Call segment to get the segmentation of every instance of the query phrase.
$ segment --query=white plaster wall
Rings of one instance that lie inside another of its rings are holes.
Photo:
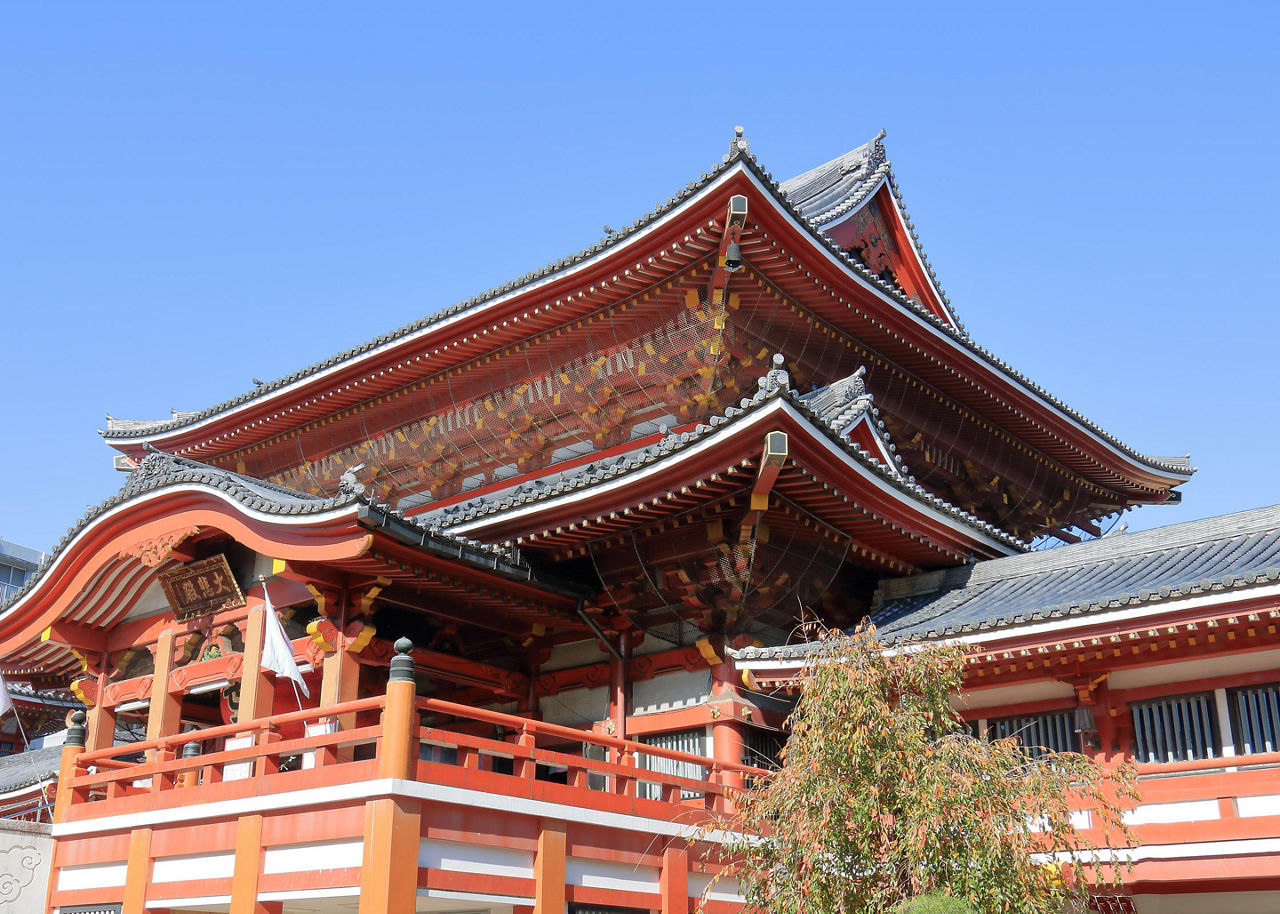
[[[1003,707],[1039,701],[1043,701],[1074,696],[1074,690],[1069,684],[1057,681],[1037,681],[1024,684],[983,689],[973,689],[951,699],[952,706],[962,711],[993,707]]]
[[[1127,689],[1230,675],[1237,675],[1275,669],[1280,679],[1280,650],[1263,650],[1217,657],[1122,670],[1113,673],[1108,682],[1111,689]],[[1219,635],[1220,642],[1225,636]]]
[[[703,703],[709,695],[711,684],[711,674],[709,669],[689,671],[680,670],[658,675],[652,679],[635,682],[633,686],[633,706],[635,714],[645,714],[687,707]]]
[[[1274,914],[1280,906],[1276,892],[1237,892],[1233,893],[1191,893],[1171,895],[1135,895],[1133,898],[1137,914],[1217,914]]]
[[[554,695],[543,696],[539,700],[539,708],[545,722],[566,726],[579,727],[608,718],[608,690],[606,686],[590,689],[573,689]]]
[[[0,819],[0,910],[8,914],[44,914],[53,844],[49,825]]]
[[[582,641],[554,646],[547,661],[541,665],[541,672],[547,672],[609,661],[610,655],[596,639]]]

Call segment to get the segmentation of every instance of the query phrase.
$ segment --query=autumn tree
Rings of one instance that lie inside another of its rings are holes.
[[[1122,822],[1122,812],[1136,800],[1132,768],[1102,768],[1083,754],[1030,751],[1013,738],[984,741],[970,735],[950,700],[960,692],[965,653],[959,647],[935,644],[883,645],[870,627],[850,634],[826,633],[807,665],[805,687],[792,718],[782,766],[773,778],[742,795],[730,830],[744,837],[727,844],[728,874],[737,877],[749,908],[773,914],[881,914],[925,896],[940,896],[978,914],[1059,914],[1071,897],[1085,898],[1091,885],[1115,879],[1115,868],[1093,867],[1093,848],[1131,846],[1134,837]],[[1092,808],[1092,828],[1083,834],[1072,811]],[[1063,868],[1052,861],[1076,861]]]

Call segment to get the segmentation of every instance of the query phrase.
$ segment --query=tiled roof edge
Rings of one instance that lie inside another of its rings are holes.
[[[108,428],[98,433],[108,440],[124,440],[142,438],[178,429],[242,405],[402,338],[421,331],[456,315],[537,282],[619,245],[705,187],[731,167],[738,157],[734,156],[700,175],[698,180],[689,182],[674,195],[624,228],[588,247],[484,292],[444,308],[437,312],[383,334],[367,342],[223,402],[202,410],[176,413],[171,420],[131,420],[108,417]]]
[[[854,257],[839,249],[826,234],[793,208],[769,171],[765,171],[753,154],[744,152],[730,156],[680,190],[672,197],[619,232],[590,247],[488,291],[378,337],[366,343],[209,408],[180,414],[178,418],[149,423],[145,420],[109,420],[108,429],[98,431],[110,441],[144,438],[184,427],[236,407],[442,321],[464,311],[531,284],[619,244],[696,193],[739,160],[767,187],[775,198],[828,251],[907,310],[926,320],[996,368],[1130,457],[1157,470],[1182,474],[1191,470],[1187,462],[1143,454],[1113,436],[981,346],[974,343],[962,326],[954,327],[889,283],[881,279]],[[895,183],[891,182],[896,197],[901,201]],[[114,430],[109,425],[117,422],[122,426]]]
[[[554,486],[546,486],[544,490],[520,493],[519,497],[508,496],[451,517],[437,528],[443,530],[519,507],[585,488],[634,470],[693,445],[721,426],[732,423],[778,398],[784,398],[811,421],[811,425],[840,447],[848,455],[907,495],[931,509],[947,515],[1019,551],[1029,550],[1029,544],[929,492],[899,465],[888,466],[864,449],[845,440],[801,399],[801,395],[788,387],[789,379],[784,371],[776,370],[759,379],[757,392],[751,397],[743,397],[737,406],[729,406],[723,413],[710,417],[690,431],[669,435],[644,450],[642,457],[633,459],[618,458],[610,466],[561,478]]]
[[[771,173],[763,169],[754,156],[748,153],[741,158],[748,168],[770,191],[777,201],[789,211],[829,253],[897,303],[933,326],[1058,410],[1065,414],[1128,456],[1157,470],[1185,474],[1195,471],[1184,458],[1162,458],[1144,454],[1126,444],[1056,397],[986,349],[974,342],[962,326],[958,329],[935,315],[922,305],[914,301],[901,290],[872,272],[855,257],[840,249],[830,237],[794,211]]]

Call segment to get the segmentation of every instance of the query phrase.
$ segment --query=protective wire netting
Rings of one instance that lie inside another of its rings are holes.
[[[772,289],[750,274],[735,275],[723,304],[710,305],[705,265],[672,282],[572,323],[294,430],[287,436],[228,456],[218,461],[256,477],[309,493],[333,494],[345,469],[364,463],[360,477],[374,498],[407,509],[581,458],[641,436],[703,420],[754,392],[774,353],[784,353],[795,384],[823,383],[855,369],[844,346],[797,316]]]
[[[676,645],[689,645],[704,632],[785,636],[799,623],[807,610],[822,601],[845,562],[851,540],[788,499],[775,495],[768,510],[760,515],[747,511],[745,499],[728,499],[665,517],[663,523],[590,544],[589,554],[602,586],[601,607],[621,614],[641,630]]]

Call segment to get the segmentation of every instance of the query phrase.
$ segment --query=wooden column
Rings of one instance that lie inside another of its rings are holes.
[[[237,823],[235,847],[235,857],[229,914],[281,914],[283,907],[282,902],[260,902],[258,896],[264,850],[262,843],[263,816],[259,815],[242,816]]]
[[[356,657],[346,649],[344,638],[333,653],[325,656],[322,666],[322,676],[320,706],[329,706],[355,700],[358,696],[360,666]],[[345,762],[353,760],[354,747],[344,746],[325,753],[329,761]],[[328,719],[339,731],[355,729],[356,715],[351,713]]]
[[[94,751],[99,749],[110,748],[114,743],[114,737],[117,718],[117,712],[115,707],[109,707],[99,703],[88,712],[88,729],[86,747],[86,751]],[[98,695],[99,702],[104,700],[105,688],[99,688]]]
[[[176,632],[172,629],[165,629],[159,636],[155,650],[155,662],[148,714],[146,740],[152,740],[171,735],[179,730],[182,694],[171,691],[171,674],[173,670]]]
[[[660,877],[661,914],[688,914],[689,908],[688,875],[689,871],[689,855],[686,847],[667,847],[663,853]]]
[[[540,833],[534,867],[535,895],[534,914],[566,914],[566,837],[564,824],[557,822],[544,823]]]
[[[416,909],[418,878],[418,856],[421,833],[421,803],[411,799],[395,796],[367,801],[365,809],[364,848],[360,885],[359,914],[413,914]],[[403,637],[395,645],[397,656],[392,659],[382,723],[383,733],[379,756],[379,778],[400,780],[412,778],[418,750],[416,696],[411,653],[413,644]]]
[[[146,914],[145,903],[151,877],[151,858],[150,854],[152,831],[149,827],[134,828],[129,839],[126,877],[121,914]]]
[[[244,636],[244,648],[238,716],[238,723],[270,716],[274,698],[274,681],[272,675],[261,667],[265,638],[266,605],[260,604],[249,611]]]
[[[735,765],[741,765],[744,752],[743,724],[735,716],[734,689],[731,683],[734,669],[732,661],[727,661],[712,667],[712,697],[721,714],[712,725],[713,758],[719,763]],[[742,775],[735,770],[722,769],[721,784],[730,790],[741,790],[743,786]],[[734,805],[727,797],[724,811],[731,811]]]
[[[631,637],[625,632],[619,635],[617,643],[618,656],[610,654],[609,681],[609,718],[613,725],[613,736],[619,739],[627,739],[627,717],[631,710],[632,689],[629,668],[632,650]]]

